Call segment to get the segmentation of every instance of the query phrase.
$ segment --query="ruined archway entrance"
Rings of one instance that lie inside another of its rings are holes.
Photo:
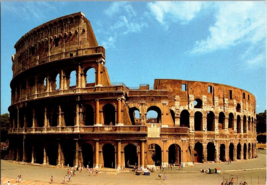
[[[237,146],[237,159],[241,159],[241,145],[240,142]]]
[[[169,157],[168,155],[169,164],[173,164],[178,165],[181,163],[181,149],[179,145],[177,144],[172,144],[171,146],[170,144],[168,151],[169,151],[168,153]]]
[[[136,165],[137,167],[138,163],[138,159],[136,146],[132,144],[127,144],[129,145],[125,146],[124,150],[125,156],[125,167],[129,167],[128,168],[133,166]]]
[[[207,131],[215,131],[215,116],[213,112],[211,111],[207,113]]]
[[[198,143],[195,144],[194,153],[194,162],[198,162],[202,163],[203,161],[203,145],[202,144],[198,142]]]
[[[63,151],[65,162],[65,164],[66,166],[70,165],[68,166],[73,166],[73,162],[75,153],[75,143],[72,141],[66,141],[68,142],[64,143],[63,147]]]
[[[115,149],[113,145],[111,144],[105,144],[103,147],[103,155],[104,163],[104,167],[111,168],[115,168]]]
[[[226,161],[225,154],[225,146],[226,145],[222,144],[220,146],[220,160],[222,161]]]
[[[146,122],[149,123],[161,123],[161,111],[159,107],[155,106],[152,106],[147,109]]]
[[[243,150],[243,159],[247,159],[247,144],[245,142]]]
[[[215,159],[215,148],[214,143],[210,143],[212,142],[208,143],[207,148],[207,161],[214,161]]]
[[[202,123],[202,113],[200,112],[196,112],[194,118],[194,123],[195,131],[202,131],[203,126]]]
[[[129,113],[132,125],[139,125],[140,123],[140,114],[139,110],[135,107],[129,109]]]
[[[155,166],[161,166],[162,158],[162,151],[160,146],[156,144],[150,144],[149,147],[149,149],[151,153],[152,159],[154,162]]]
[[[106,104],[103,108],[104,122],[105,125],[115,125],[115,110],[114,106],[110,104]]]
[[[234,159],[234,145],[231,143],[230,142],[229,149],[229,157],[232,162]]]
[[[85,143],[87,144],[83,144],[82,146],[82,150],[83,164],[84,167],[87,167],[88,164],[88,167],[93,167],[93,147],[89,144]]]
[[[241,119],[239,115],[237,117],[237,133],[241,133]]]
[[[51,143],[48,147],[47,149],[47,153],[49,161],[49,164],[52,165],[57,165],[58,152],[58,148],[56,144],[55,143]]]
[[[232,113],[229,114],[228,123],[228,128],[232,129],[233,131],[234,127],[234,117]]]

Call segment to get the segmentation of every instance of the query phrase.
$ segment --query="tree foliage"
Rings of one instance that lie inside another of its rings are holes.
[[[7,113],[3,114],[1,116],[1,142],[3,142],[7,139],[7,135],[10,123],[9,114]]]
[[[256,129],[258,134],[261,133],[265,133],[266,131],[266,110],[262,113],[257,114],[257,129]]]

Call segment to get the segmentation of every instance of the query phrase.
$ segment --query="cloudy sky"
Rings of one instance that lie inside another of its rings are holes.
[[[1,114],[6,113],[11,99],[11,90],[9,85],[12,78],[12,64],[11,57],[15,52],[14,45],[24,34],[39,25],[56,18],[73,13],[82,11],[90,21],[99,44],[106,48],[106,65],[112,83],[122,82],[129,87],[139,87],[139,84],[148,84],[153,87],[154,79],[179,79],[220,83],[244,89],[254,94],[257,100],[257,113],[262,112],[266,109],[266,5],[264,1],[251,2],[247,1],[232,2],[226,1],[213,2],[205,1],[182,1],[130,2],[113,1],[95,2],[83,1],[79,2],[63,1],[54,2],[42,1],[9,2],[5,1],[1,3]]]

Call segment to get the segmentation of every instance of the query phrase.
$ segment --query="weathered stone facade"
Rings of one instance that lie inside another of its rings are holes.
[[[149,85],[143,85],[138,89],[131,89],[124,85],[112,85],[105,64],[105,49],[98,44],[89,21],[85,17],[83,13],[80,12],[55,19],[35,28],[26,34],[15,44],[16,54],[12,56],[13,66],[13,78],[10,85],[12,90],[12,102],[9,110],[12,124],[9,130],[10,148],[9,159],[18,161],[65,166],[79,166],[123,168],[134,164],[145,167],[151,167],[155,165],[161,165],[165,166],[170,163],[191,165],[195,162],[220,161],[252,159],[256,156],[256,129],[255,125],[256,113],[256,101],[254,96],[247,91],[226,85],[205,82],[162,79],[156,79],[153,90],[149,90]],[[87,73],[91,69],[96,74],[93,83],[87,83]],[[71,87],[70,80],[72,71],[76,72],[76,84]],[[152,110],[157,113],[157,118],[147,118],[147,113]]]

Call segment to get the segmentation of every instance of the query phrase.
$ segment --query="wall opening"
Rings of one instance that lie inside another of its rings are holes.
[[[246,120],[246,116],[244,114],[243,119],[243,133],[247,133]]]
[[[215,159],[215,147],[213,143],[208,143],[207,148],[207,160],[210,161],[214,161]]]
[[[202,108],[202,100],[200,99],[196,99],[194,102],[194,108]]]
[[[50,165],[57,165],[58,152],[58,148],[56,144],[54,143],[52,143],[48,146],[47,151],[49,162]]]
[[[195,131],[202,131],[203,130],[202,117],[202,113],[200,112],[195,112],[194,121],[195,125],[194,123],[195,129]]]
[[[138,109],[135,107],[129,109],[129,113],[132,125],[140,125],[141,123],[140,117],[140,113]]]
[[[104,163],[104,167],[111,168],[115,168],[115,149],[113,145],[111,144],[105,144],[103,147],[103,155]]]
[[[136,146],[132,144],[127,144],[129,145],[125,146],[124,150],[125,156],[125,167],[130,168],[135,167],[133,166],[138,166],[138,159]]]
[[[180,127],[188,127],[189,129],[189,112],[187,110],[183,110],[181,113],[180,118]]]
[[[244,143],[243,154],[243,159],[247,159],[247,147],[246,143]]]
[[[96,76],[95,69],[93,68],[89,68],[86,72],[85,70],[86,78],[86,84],[85,82],[86,86],[86,87],[95,86],[96,82]]]
[[[233,143],[230,143],[229,148],[229,157],[232,162],[234,159],[234,147]]]
[[[198,142],[198,143],[195,144],[194,153],[194,162],[197,162],[202,163],[203,161],[203,145],[202,144]]]
[[[241,159],[241,145],[240,142],[237,146],[237,159]]]
[[[215,131],[215,117],[213,112],[211,111],[210,110],[207,114],[207,131]]]
[[[225,116],[223,112],[220,112],[219,115],[219,124],[221,124],[221,128],[224,129],[225,129]],[[220,127],[220,126],[219,125],[219,127]]]
[[[75,144],[74,142],[69,140],[69,141],[63,144],[63,150],[65,162],[66,167],[67,166],[69,165],[71,167],[74,165],[73,160],[74,160],[75,152]]]
[[[237,117],[237,133],[241,133],[241,119],[239,115]]]
[[[107,125],[115,125],[115,110],[114,106],[110,104],[106,104],[103,108],[104,124]]]
[[[182,84],[182,91],[186,91],[186,84]]]
[[[95,121],[94,120],[94,110],[92,106],[90,105],[86,105],[85,108],[85,116],[84,114],[85,125],[89,125],[93,126]]]
[[[169,164],[173,164],[177,165],[181,164],[181,149],[179,145],[177,144],[172,144],[171,146],[170,144],[168,151],[169,151],[168,155],[169,155],[168,159]]]
[[[154,106],[152,106],[148,108],[146,118],[147,118],[146,121],[148,123],[161,123],[161,111],[158,107]]]
[[[236,112],[241,112],[241,105],[238,103],[236,107]]]
[[[93,147],[89,144],[85,143],[87,144],[83,144],[82,147],[83,164],[83,166],[87,168],[87,164],[89,168],[93,167],[94,162],[93,159]]]
[[[228,124],[228,128],[233,129],[234,129],[234,117],[232,113],[229,114]]]
[[[224,162],[225,160],[226,162],[225,153],[225,145],[223,144],[221,144],[220,149],[220,160]]]
[[[151,155],[152,159],[153,160],[155,165],[157,166],[161,166],[162,158],[162,151],[160,146],[156,144],[150,144],[149,147],[149,151]]]

